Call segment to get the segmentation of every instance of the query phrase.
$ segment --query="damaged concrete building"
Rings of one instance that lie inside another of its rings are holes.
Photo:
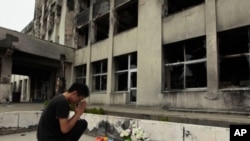
[[[190,0],[186,1],[178,0],[36,0],[35,14],[32,26],[23,32],[38,38],[51,42],[58,46],[67,46],[73,49],[74,55],[73,60],[68,61],[68,55],[64,53],[65,67],[56,66],[52,74],[48,71],[49,77],[42,77],[50,79],[42,81],[50,86],[47,93],[54,96],[56,78],[60,75],[60,71],[64,71],[66,86],[75,81],[85,83],[89,86],[91,93],[88,103],[99,104],[117,104],[122,105],[129,104],[141,106],[161,106],[165,108],[176,110],[187,110],[194,109],[198,110],[231,111],[249,112],[250,108],[250,70],[250,27],[250,9],[250,0]],[[56,50],[48,50],[45,53],[58,51]],[[2,69],[4,65],[4,56],[2,62]],[[56,56],[58,61],[61,53]]]

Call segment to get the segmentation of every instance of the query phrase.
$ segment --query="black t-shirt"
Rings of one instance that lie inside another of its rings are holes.
[[[68,118],[69,112],[69,105],[67,101],[63,95],[59,95],[50,100],[50,101],[47,107],[43,112],[40,118],[37,131],[37,137],[38,141],[58,141],[58,139],[62,138],[64,135],[61,131],[60,129],[59,118]]]

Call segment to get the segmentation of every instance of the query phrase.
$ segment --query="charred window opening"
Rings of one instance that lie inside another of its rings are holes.
[[[107,14],[95,20],[95,42],[97,42],[101,40],[103,40],[107,38],[108,38],[109,30],[109,14]]]
[[[78,1],[80,8],[80,12],[84,11],[90,7],[90,0],[78,0]]]
[[[69,11],[73,11],[74,9],[74,0],[67,0],[67,7]]]
[[[115,82],[116,86],[115,87],[116,91],[125,91],[132,90],[130,89],[136,90],[137,84],[137,53],[131,53],[133,54],[119,56],[115,58],[116,74],[116,78]]]
[[[87,25],[89,22],[89,11],[90,13],[89,9],[86,9],[86,10],[76,15],[75,19],[76,21],[76,26],[77,28],[81,28],[83,26]]]
[[[56,10],[57,16],[61,16],[62,6],[58,4],[57,3]]]
[[[116,61],[116,90],[119,91],[127,91],[128,89],[128,56],[126,55],[122,55],[124,56],[120,56],[115,59]]]
[[[105,91],[107,86],[107,60],[103,60],[103,61],[94,62],[93,65],[93,87],[94,91]]]
[[[166,91],[173,90],[179,90],[191,88],[200,88],[205,87],[207,86],[206,59],[206,54],[205,37],[200,37],[192,39],[191,39],[184,41],[179,42],[170,44],[164,46],[164,50],[165,70],[165,86],[164,86]]]
[[[87,25],[77,30],[78,34],[78,44],[77,42],[78,46],[76,47],[81,48],[87,46],[88,44],[89,34],[88,36],[89,32],[89,26]]]
[[[116,9],[117,19],[117,33],[119,33],[132,28],[137,27],[138,21],[138,0],[134,0],[129,2],[124,5],[121,6]]]
[[[96,1],[93,5],[93,18],[95,19],[104,15],[108,14],[110,10],[110,0],[96,0]]]
[[[168,14],[173,14],[189,8],[203,3],[206,1],[204,0],[168,0]]]
[[[250,37],[249,32],[250,34],[250,28],[248,27],[242,27],[244,28],[240,28],[227,31],[219,33],[219,45],[220,67],[220,88],[230,88],[245,87],[249,87],[250,85],[250,68],[249,70],[250,64],[250,54],[249,49],[250,49],[249,45]]]
[[[85,65],[77,66],[75,68],[75,76],[76,82],[82,83],[85,84],[86,82],[86,63]]]

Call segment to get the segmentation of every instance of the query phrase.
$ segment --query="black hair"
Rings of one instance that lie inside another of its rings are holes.
[[[68,92],[70,92],[77,91],[78,95],[78,96],[82,96],[87,97],[89,96],[89,91],[88,86],[82,83],[80,83],[76,82],[72,84],[67,91]]]

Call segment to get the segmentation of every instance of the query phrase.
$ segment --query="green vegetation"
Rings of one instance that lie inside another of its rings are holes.
[[[48,106],[49,102],[49,100],[44,100],[44,108],[46,108]]]
[[[104,114],[104,109],[103,108],[99,108],[94,107],[94,108],[87,109],[86,108],[85,113],[97,114],[102,115]]]
[[[162,117],[159,117],[159,121],[163,121],[167,122],[168,121],[168,117],[164,116],[160,116]]]

